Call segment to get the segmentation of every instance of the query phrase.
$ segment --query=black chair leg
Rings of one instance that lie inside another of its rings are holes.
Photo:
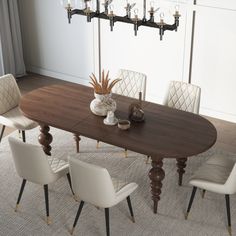
[[[74,222],[73,227],[71,231],[71,236],[73,233],[75,228],[78,221],[80,215],[82,211],[82,209],[84,205],[84,201],[81,201],[76,215]]]
[[[44,191],[45,199],[46,209],[47,223],[49,226],[51,223],[51,221],[49,215],[49,204],[48,189],[48,185],[44,185]]]
[[[0,136],[0,144],[5,130],[5,128],[7,126],[4,125],[3,124]]]
[[[19,195],[17,201],[15,209],[15,212],[17,212],[21,198],[23,193],[26,182],[26,179],[23,179],[21,186]]]
[[[22,130],[22,138],[23,142],[26,142],[26,139],[25,132],[26,131]]]
[[[70,187],[72,193],[74,196],[74,190],[73,192],[71,180],[70,173],[67,173],[67,177]]]
[[[194,199],[197,188],[197,187],[194,186],[192,192],[189,203],[185,217],[186,220],[187,218],[189,213]]]
[[[230,198],[228,194],[225,195],[226,205],[227,212],[228,226],[228,231],[230,235],[232,235],[231,226],[231,221],[230,206]]]
[[[127,201],[129,209],[133,223],[135,223],[135,220],[132,207],[131,202],[130,196],[129,196],[125,199],[127,199]]]
[[[109,208],[105,208],[105,216],[106,226],[106,230],[107,236],[110,236],[110,232],[109,217]]]

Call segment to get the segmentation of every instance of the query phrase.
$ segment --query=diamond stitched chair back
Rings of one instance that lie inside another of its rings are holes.
[[[115,85],[113,91],[115,93],[126,96],[138,99],[139,97],[139,92],[142,92],[142,100],[145,100],[146,94],[146,81],[147,77],[146,75],[142,73],[124,69],[120,69],[118,74],[118,78],[123,79]]]
[[[0,77],[0,124],[2,124],[2,130],[0,136],[0,143],[3,136],[4,131],[6,126],[14,128],[20,130],[18,131],[22,131],[23,141],[25,141],[25,130],[28,130],[34,128],[38,125],[37,123],[23,116],[19,108],[19,103],[21,95],[18,87],[14,77],[10,74]]]
[[[54,182],[66,174],[70,185],[71,186],[69,171],[69,166],[68,162],[64,161],[52,156],[48,157],[43,151],[43,149],[39,146],[34,145],[25,143],[17,140],[15,138],[9,137],[9,142],[14,162],[16,170],[18,174],[23,180],[21,187],[19,196],[17,202],[15,211],[17,211],[24,188],[27,180],[28,181],[45,186],[44,187],[45,198],[47,218],[47,223],[50,224],[49,213],[48,187],[48,184]]]
[[[18,106],[20,99],[21,95],[18,87],[14,77],[10,74],[8,75],[7,75],[0,77],[0,115]]]
[[[228,231],[231,236],[231,225],[230,202],[230,195],[236,193],[236,164],[234,160],[227,158],[227,156],[213,156],[208,160],[195,172],[191,178],[189,183],[194,186],[193,188],[187,211],[185,218],[187,219],[189,213],[194,199],[197,188],[203,189],[203,197],[205,192],[205,191],[209,191],[225,195],[226,205],[228,224]]]
[[[167,98],[165,104],[166,105],[170,107],[185,111],[191,112],[197,114],[199,113],[200,100],[201,90],[198,86],[183,82],[179,81],[171,81],[169,89]]]
[[[117,204],[126,198],[129,208],[132,219],[134,222],[134,217],[130,198],[130,194],[139,186],[135,183],[128,183],[111,178],[109,173],[108,173],[107,169],[81,161],[75,156],[69,158],[69,167],[72,180],[72,185],[75,195],[79,197],[81,201],[73,226],[71,234],[73,234],[74,229],[76,225],[85,201],[99,207],[105,208],[105,212],[106,224],[107,235],[110,235],[109,224],[109,208]]]

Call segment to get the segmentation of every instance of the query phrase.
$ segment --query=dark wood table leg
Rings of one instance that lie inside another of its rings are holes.
[[[149,172],[149,177],[151,181],[150,185],[151,187],[152,199],[154,202],[154,209],[153,209],[155,214],[157,213],[158,203],[160,199],[162,184],[162,180],[164,179],[165,175],[165,173],[162,167],[163,165],[163,158],[157,158],[153,159],[152,157],[152,164],[151,162],[152,167]]]
[[[46,154],[50,156],[51,154],[51,147],[50,145],[53,139],[52,135],[49,133],[50,129],[48,125],[42,124],[40,124],[40,132],[41,132],[38,138],[39,143],[43,146],[43,149],[45,153]]]
[[[176,159],[177,161],[177,173],[179,174],[179,178],[178,182],[179,186],[182,186],[182,181],[183,175],[185,172],[184,167],[185,169],[186,165],[187,158],[178,158]]]
[[[79,152],[79,145],[80,139],[81,141],[80,135],[76,134],[74,134],[74,139],[76,142],[76,150],[78,154]]]

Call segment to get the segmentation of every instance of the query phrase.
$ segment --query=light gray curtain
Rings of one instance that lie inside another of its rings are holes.
[[[20,76],[25,74],[25,67],[23,58],[22,41],[20,27],[20,22],[19,17],[17,0],[0,0],[0,75],[10,73],[16,76]]]

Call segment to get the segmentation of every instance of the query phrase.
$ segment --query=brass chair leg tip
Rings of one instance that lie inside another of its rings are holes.
[[[16,204],[15,211],[16,212],[18,212],[19,204]]]
[[[73,196],[74,200],[77,202],[81,201],[80,200],[78,196],[74,195]]]
[[[74,231],[75,228],[73,227],[70,232],[71,235],[73,235]]]
[[[230,225],[228,228],[229,235],[232,236],[232,230]]]
[[[125,158],[129,157],[128,156],[127,149],[125,152]]]
[[[50,225],[52,222],[50,218],[51,217],[47,217],[47,221],[46,219],[47,225]]]
[[[185,215],[185,220],[189,219],[188,218],[188,213],[189,215],[188,211]]]
[[[131,219],[134,224],[135,222],[135,218],[133,216]]]

